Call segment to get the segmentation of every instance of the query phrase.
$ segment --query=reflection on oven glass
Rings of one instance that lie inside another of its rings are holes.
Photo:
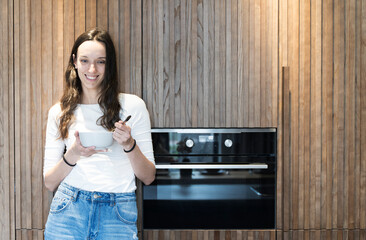
[[[160,185],[155,188],[151,191],[145,188],[144,195],[145,200],[157,200],[155,199],[164,200],[241,200],[259,199],[263,196],[252,190],[259,187],[259,185],[253,187],[253,185],[227,184],[216,184],[214,185],[210,184],[172,184],[168,185]]]
[[[157,170],[155,181],[151,184],[143,187],[143,228],[148,229],[275,229],[276,197],[277,135],[275,128],[207,128],[197,129],[181,128],[177,129],[169,128],[152,129],[152,137],[155,161],[160,166]],[[260,169],[253,166],[265,165],[268,169]]]

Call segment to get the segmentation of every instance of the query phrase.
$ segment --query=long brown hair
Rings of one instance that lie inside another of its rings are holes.
[[[106,51],[106,61],[104,77],[103,81],[101,83],[101,90],[98,102],[102,110],[103,114],[96,123],[111,131],[114,127],[114,123],[119,120],[119,114],[121,107],[118,99],[119,89],[119,84],[117,71],[116,52],[113,42],[108,32],[97,28],[94,28],[80,35],[76,40],[73,46],[65,73],[65,82],[66,82],[60,102],[61,108],[60,122],[59,126],[60,138],[64,139],[68,137],[68,130],[74,119],[74,112],[81,100],[82,88],[80,79],[74,65],[74,56],[76,57],[79,46],[86,41],[95,40],[105,44]]]

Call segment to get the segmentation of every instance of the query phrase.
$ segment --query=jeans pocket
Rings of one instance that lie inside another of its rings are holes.
[[[127,224],[135,224],[137,220],[137,210],[136,201],[124,201],[120,202],[117,202],[114,208],[118,218],[123,222]]]
[[[69,206],[72,201],[72,196],[70,196],[58,190],[53,198],[50,208],[50,213],[55,214],[59,213],[63,211]]]

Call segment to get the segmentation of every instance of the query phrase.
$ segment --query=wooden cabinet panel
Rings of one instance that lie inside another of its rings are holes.
[[[150,111],[153,126],[160,127],[268,127],[277,126],[278,53],[277,49],[278,43],[277,32],[278,26],[273,26],[273,21],[277,23],[278,11],[274,6],[278,6],[278,1],[201,1],[153,1],[143,4],[143,96]]]

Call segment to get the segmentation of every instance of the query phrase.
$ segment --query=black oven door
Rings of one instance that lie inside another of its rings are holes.
[[[271,229],[275,228],[275,172],[274,165],[250,163],[246,164],[179,164],[157,165],[157,174],[156,179],[151,185],[143,187],[143,229]]]

